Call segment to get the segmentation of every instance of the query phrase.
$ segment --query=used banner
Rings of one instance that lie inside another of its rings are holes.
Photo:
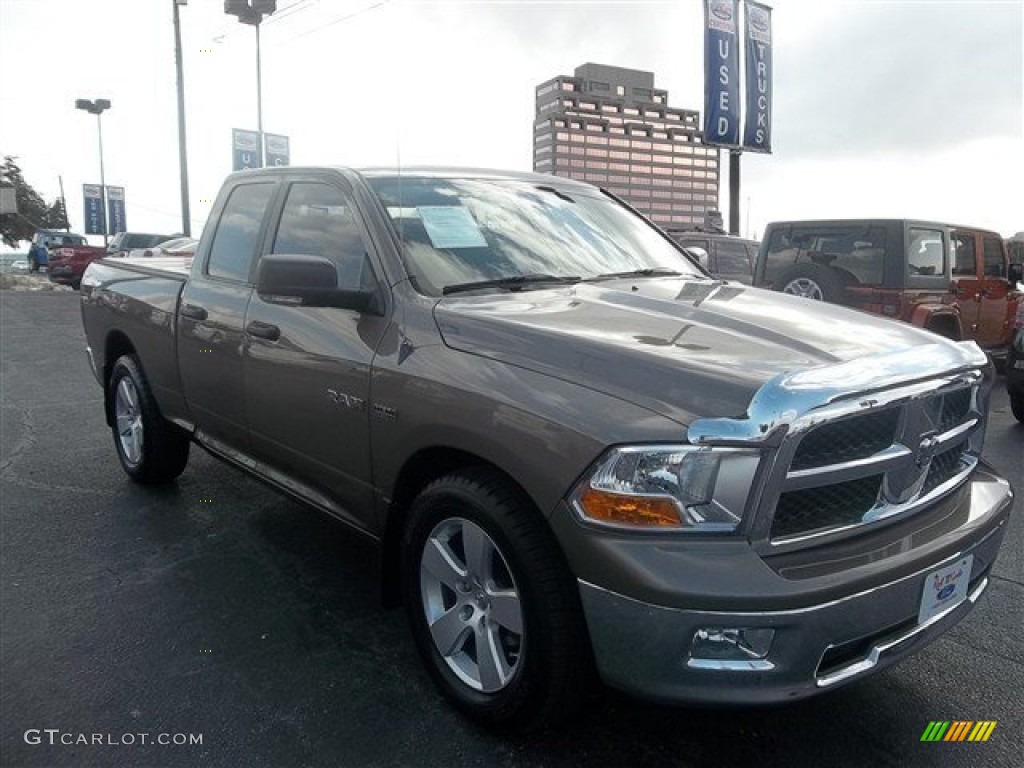
[[[740,79],[738,40],[738,0],[704,0],[705,22],[705,85],[704,144],[737,147],[740,142],[741,102],[739,91]]]
[[[257,131],[238,129],[233,129],[232,134],[233,160],[233,170],[238,171],[246,169],[259,168],[263,166],[261,134]]]
[[[105,215],[101,185],[83,184],[84,206],[84,215],[85,233],[91,235],[105,234]]]
[[[771,8],[751,0],[746,0],[745,39],[746,61],[746,119],[743,143],[744,149],[761,152],[771,152],[772,55],[771,32]]]

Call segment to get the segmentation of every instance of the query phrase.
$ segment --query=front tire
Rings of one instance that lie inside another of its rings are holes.
[[[1014,416],[1020,423],[1024,423],[1024,390],[1020,391],[1010,393],[1010,403],[1012,412]]]
[[[182,473],[187,463],[190,443],[185,433],[162,417],[137,358],[132,355],[124,355],[116,361],[111,372],[107,389],[108,405],[112,418],[112,433],[117,454],[123,468],[132,480],[145,484],[161,484],[170,482]]]
[[[435,684],[454,706],[481,724],[506,730],[525,731],[552,724],[576,709],[589,680],[589,644],[573,579],[548,526],[524,494],[497,473],[483,468],[463,471],[440,478],[424,489],[412,506],[402,545],[403,597],[417,648]]]

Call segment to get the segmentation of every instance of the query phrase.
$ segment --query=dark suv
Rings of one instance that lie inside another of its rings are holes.
[[[760,244],[756,241],[733,236],[724,233],[693,230],[669,230],[668,233],[675,241],[695,255],[703,266],[715,276],[751,285],[754,265]]]
[[[949,338],[974,340],[996,359],[1004,358],[1012,339],[1014,319],[1022,295],[1016,288],[1022,265],[1010,263],[1004,241],[998,234],[977,228],[903,219],[851,219],[847,220],[775,222],[768,225],[757,259],[753,284],[817,300],[831,302],[907,321]]]
[[[176,237],[175,235],[166,235],[142,233],[121,232],[114,235],[108,246],[108,252],[110,256],[127,256],[131,250],[149,248]]]

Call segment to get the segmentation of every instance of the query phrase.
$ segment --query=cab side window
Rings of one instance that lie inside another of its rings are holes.
[[[312,182],[295,182],[290,187],[272,249],[273,254],[316,255],[332,260],[338,271],[338,287],[347,290],[356,290],[372,286],[373,280],[366,247],[353,201],[339,189],[329,184]]]
[[[249,271],[256,254],[261,225],[275,185],[271,183],[240,184],[231,193],[221,215],[213,241],[207,266],[207,275],[214,277],[242,282],[248,281]]]

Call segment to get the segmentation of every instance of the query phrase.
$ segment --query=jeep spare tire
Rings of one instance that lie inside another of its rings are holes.
[[[798,264],[785,270],[780,276],[776,284],[777,290],[789,294],[826,302],[838,302],[842,299],[845,283],[840,273],[828,267],[816,264]]]

